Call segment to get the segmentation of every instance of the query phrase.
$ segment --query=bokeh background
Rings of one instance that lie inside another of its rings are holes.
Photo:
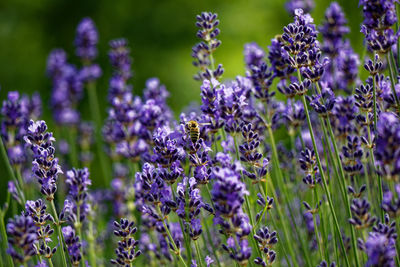
[[[177,115],[190,102],[200,100],[199,91],[200,84],[191,78],[196,71],[191,62],[191,48],[198,41],[196,37],[195,16],[202,11],[213,11],[219,14],[222,44],[215,54],[216,61],[223,64],[225,69],[224,78],[233,78],[239,74],[244,74],[243,44],[254,41],[266,49],[274,35],[282,33],[282,27],[290,22],[291,18],[284,8],[285,0],[203,0],[199,1],[185,0],[148,0],[144,1],[132,0],[88,0],[1,0],[0,8],[0,100],[4,100],[8,91],[15,90],[27,93],[39,91],[45,105],[48,105],[51,87],[45,73],[47,55],[54,48],[64,48],[69,56],[69,61],[79,64],[74,54],[73,42],[76,26],[83,17],[88,16],[92,18],[98,27],[100,38],[98,63],[103,67],[103,75],[98,84],[98,94],[105,117],[107,86],[111,71],[108,60],[108,42],[113,38],[124,37],[130,41],[134,75],[132,82],[136,94],[140,94],[147,78],[158,77],[171,93],[169,103]],[[338,0],[347,15],[351,29],[350,39],[355,50],[361,53],[362,35],[359,30],[362,17],[357,0]],[[316,23],[320,24],[323,18],[325,9],[332,1],[324,0],[316,0],[316,7],[312,13]],[[48,108],[44,115],[44,119],[51,118]],[[85,114],[87,105],[82,105]]]

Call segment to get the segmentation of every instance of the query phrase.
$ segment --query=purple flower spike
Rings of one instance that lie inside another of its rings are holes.
[[[219,25],[219,21],[217,18],[217,14],[209,12],[203,12],[195,18],[197,19],[196,25],[199,29],[197,33],[197,37],[203,40],[192,48],[192,56],[194,59],[193,65],[201,70],[193,77],[197,80],[202,80],[206,79],[209,80],[216,79],[218,80],[222,75],[224,71],[221,64],[215,69],[211,69],[213,63],[210,55],[221,45],[221,41],[216,38],[219,35],[220,31],[217,27]]]
[[[90,205],[87,200],[88,196],[88,186],[91,185],[91,181],[89,178],[89,172],[87,168],[82,169],[73,169],[66,172],[66,183],[69,187],[68,199],[72,202],[72,212],[68,216],[70,221],[74,223],[81,223],[84,221],[90,210]],[[78,213],[76,209],[79,209],[79,218],[77,218]],[[77,226],[80,227],[80,225]]]
[[[80,237],[75,234],[75,230],[70,226],[67,226],[62,228],[62,232],[67,247],[68,253],[70,257],[71,263],[75,266],[79,266],[79,264],[82,258],[81,249],[82,244],[81,243],[79,238]]]
[[[257,242],[259,244],[258,246],[261,251],[261,253],[264,253],[267,261],[266,263],[262,258],[258,257],[254,259],[254,263],[258,265],[265,266],[271,266],[275,260],[276,258],[276,253],[272,248],[273,246],[277,244],[278,240],[276,231],[272,232],[267,228],[269,227],[261,227],[254,236],[254,238]]]
[[[26,133],[26,129],[29,123],[29,119],[40,116],[41,110],[41,102],[39,94],[32,96],[32,101],[27,95],[20,96],[19,92],[13,91],[7,93],[8,95],[7,100],[4,100],[1,110],[1,114],[3,118],[1,121],[0,131],[3,142],[6,147],[10,163],[14,165],[21,165],[26,161],[27,157],[23,144],[23,138]]]
[[[48,258],[52,258],[56,251],[57,251],[57,247],[51,248],[48,244],[49,241],[51,241],[51,236],[54,232],[54,230],[51,226],[55,221],[53,217],[50,214],[46,213],[47,207],[45,203],[42,199],[39,199],[35,201],[28,200],[25,205],[26,210],[25,215],[31,217],[38,228],[37,231],[37,237],[38,243],[36,246],[38,254],[44,257]],[[38,242],[42,240],[45,242]]]
[[[33,220],[30,216],[20,215],[16,215],[12,220],[11,218],[7,224],[7,231],[9,246],[7,252],[13,258],[17,261],[23,263],[27,262],[31,257],[37,254],[37,252],[34,244],[38,238],[37,233],[38,228]]]
[[[247,44],[244,46],[244,50],[245,62],[248,68],[251,68],[251,66],[260,66],[264,61],[265,55],[265,51],[259,46],[255,43],[254,42],[252,43]]]
[[[47,124],[43,121],[37,121],[35,122],[31,120],[27,135],[23,138],[32,151],[34,155],[33,165],[32,170],[34,175],[38,180],[41,185],[41,193],[50,201],[54,198],[54,194],[57,189],[57,184],[58,175],[63,173],[57,159],[55,156],[55,149],[53,145],[54,138],[51,132],[47,132]]]
[[[377,129],[378,134],[376,142],[375,156],[378,164],[380,168],[381,175],[385,176],[388,180],[393,178],[400,173],[400,159],[398,156],[400,152],[400,135],[398,134],[400,130],[400,120],[398,116],[393,113],[384,112],[380,114],[378,122]]]
[[[378,233],[374,232],[371,232],[365,244],[365,248],[368,258],[368,262],[367,260],[366,266],[384,266],[393,267],[396,265],[394,259],[396,255],[395,240],[394,238],[390,238],[383,234]]]
[[[91,61],[96,58],[97,54],[98,32],[96,27],[92,19],[88,18],[84,18],[79,24],[76,31],[76,37],[74,43],[76,47],[76,55],[85,61]]]
[[[112,66],[114,67],[116,74],[120,75],[124,81],[128,80],[132,75],[131,69],[131,65],[130,50],[128,46],[128,42],[126,39],[120,38],[122,39],[117,39],[110,41],[109,45],[110,45],[111,49],[109,53],[109,58]]]
[[[360,0],[359,5],[362,6],[363,10],[364,19],[363,24],[361,27],[361,31],[364,35],[370,49],[380,53],[387,53],[397,41],[398,37],[398,33],[395,33],[391,28],[397,21],[396,9],[395,5],[397,1],[395,0],[377,0],[373,1],[367,0]]]
[[[139,245],[139,241],[134,239],[134,235],[138,229],[134,225],[133,221],[131,222],[126,219],[121,219],[120,222],[114,221],[114,226],[118,229],[114,230],[114,235],[122,239],[118,243],[118,247],[115,251],[118,259],[112,259],[110,263],[123,267],[127,265],[131,265],[135,260],[136,258],[140,256],[142,252],[135,248]]]

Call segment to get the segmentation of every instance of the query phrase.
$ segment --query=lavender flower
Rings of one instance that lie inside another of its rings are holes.
[[[61,49],[55,49],[49,54],[47,62],[47,72],[52,81],[52,86],[53,86],[51,98],[51,106],[54,112],[53,117],[58,124],[65,125],[76,125],[80,119],[80,113],[74,108],[83,95],[83,85],[82,80],[75,66],[67,63],[67,54]]]
[[[193,177],[189,179],[185,177],[182,183],[178,183],[177,190],[177,194],[176,203],[178,208],[176,211],[178,216],[184,220],[189,226],[189,234],[192,240],[197,240],[200,236],[202,232],[202,226],[199,217],[201,210],[204,206],[200,193],[200,189],[196,188],[196,181]]]
[[[223,74],[224,70],[220,64],[216,69],[210,69],[214,67],[214,62],[212,57],[212,53],[220,46],[221,43],[222,42],[215,38],[219,35],[220,31],[217,27],[219,25],[219,21],[216,14],[209,12],[203,12],[195,18],[197,19],[196,25],[199,29],[197,33],[198,38],[203,40],[192,48],[192,56],[195,60],[192,64],[200,69],[198,73],[194,78],[197,80],[212,79],[217,79]]]
[[[304,122],[306,118],[303,105],[300,101],[295,101],[289,98],[287,102],[287,104],[285,108],[281,113],[283,118],[284,118],[285,124],[286,124],[290,125],[289,130],[289,134],[294,134],[296,129],[298,129]]]
[[[126,39],[120,38],[122,39],[117,39],[110,41],[109,45],[110,45],[111,49],[109,53],[109,57],[111,64],[115,70],[115,76],[121,77],[123,81],[125,81],[132,77],[131,66],[130,50],[128,46],[128,42]]]
[[[266,263],[262,258],[258,257],[253,261],[258,265],[264,266],[268,266],[272,265],[276,258],[276,253],[275,251],[271,249],[274,245],[276,245],[278,241],[277,235],[276,231],[272,232],[267,228],[269,227],[262,227],[256,232],[258,233],[254,235],[254,239],[258,242],[258,246],[262,253],[264,253],[266,258]]]
[[[358,112],[358,108],[355,104],[355,100],[353,96],[345,97],[340,96],[336,98],[334,107],[332,111],[331,122],[334,129],[339,139],[344,141],[347,136],[356,133],[356,129],[353,120],[355,119]]]
[[[322,87],[321,94],[313,95],[310,99],[309,97],[310,102],[310,106],[313,107],[316,112],[320,115],[324,117],[327,117],[332,111],[336,102],[336,99],[334,94],[331,90],[331,89],[327,87],[326,83],[322,82],[321,83]]]
[[[269,59],[274,76],[284,79],[290,76],[295,70],[291,65],[286,62],[285,58],[286,54],[285,51],[281,51],[284,44],[284,39],[283,41],[282,36],[278,36],[278,37],[271,40],[271,45],[267,48],[269,48],[268,60]]]
[[[400,166],[399,162],[400,158],[398,156],[400,152],[398,131],[400,130],[400,119],[393,113],[389,113],[385,112],[380,114],[378,122],[377,129],[378,136],[376,142],[375,156],[378,164],[380,167],[380,171],[382,175],[389,179],[393,178],[396,174],[400,173]]]
[[[244,143],[239,146],[240,160],[248,164],[251,168],[252,172],[245,170],[243,172],[246,176],[253,180],[253,183],[256,183],[263,179],[267,173],[268,170],[269,160],[268,158],[262,158],[262,154],[258,152],[258,148],[260,144],[259,136],[256,132],[252,130],[252,124],[242,124],[242,135],[244,139]]]
[[[98,32],[94,23],[89,17],[82,19],[77,28],[75,41],[74,43],[76,47],[76,55],[80,58],[85,61],[90,61],[94,59],[97,55],[97,54]]]
[[[68,198],[73,205],[69,215],[69,220],[75,224],[75,228],[80,228],[81,226],[80,224],[84,221],[90,210],[90,205],[87,200],[88,196],[88,186],[91,185],[91,181],[89,178],[89,172],[87,168],[82,169],[73,169],[66,172],[66,183],[69,187]]]
[[[364,0],[360,0],[359,4],[362,6],[363,10],[364,19],[363,24],[361,27],[361,31],[365,36],[367,42],[369,46],[369,48],[380,53],[387,53],[396,42],[398,37],[396,33],[390,27],[397,22],[395,3],[398,1],[392,0],[385,1],[377,0],[372,1]]]
[[[386,212],[392,217],[396,218],[396,217],[400,216],[400,184],[396,184],[395,187],[395,192],[393,192],[389,190],[385,192],[384,193],[383,198],[382,209]]]
[[[26,161],[27,157],[23,145],[23,137],[26,133],[26,129],[30,118],[40,116],[41,110],[41,101],[39,95],[33,96],[31,101],[26,95],[21,96],[15,91],[8,92],[7,100],[4,100],[1,110],[1,114],[3,118],[1,122],[1,137],[6,147],[9,160],[12,165],[21,165]]]
[[[293,68],[298,69],[305,67],[310,64],[315,64],[320,55],[319,46],[316,40],[317,32],[313,23],[312,25],[313,20],[310,15],[304,13],[300,8],[295,11],[295,21],[284,28],[284,32],[281,37],[283,42],[282,51],[284,51],[284,56],[285,62],[293,67]]]
[[[122,239],[118,243],[118,247],[115,251],[118,258],[111,260],[111,263],[120,266],[124,266],[129,265],[133,263],[137,257],[141,255],[141,250],[136,250],[137,245],[138,247],[139,241],[135,240],[133,236],[136,232],[137,228],[132,226],[135,224],[126,219],[121,219],[120,222],[114,221],[114,226],[118,229],[114,231],[114,235]]]
[[[385,235],[375,232],[371,232],[365,244],[365,248],[368,258],[368,262],[367,260],[366,266],[386,266],[390,267],[395,266],[395,262],[394,258],[396,254],[395,243],[395,239],[389,238]]]
[[[156,227],[157,231],[162,232],[166,232],[162,224],[163,219],[171,212],[172,208],[177,209],[177,204],[172,199],[170,188],[167,186],[166,181],[161,178],[158,171],[150,163],[146,163],[143,165],[142,172],[136,172],[135,191],[136,204],[139,210],[143,213],[144,217],[149,220],[149,223]]]
[[[361,143],[359,138],[356,136],[347,136],[347,146],[343,146],[343,157],[342,161],[344,166],[343,167],[346,172],[350,174],[349,175],[353,176],[361,172],[363,168],[363,166],[361,162],[361,159],[363,155],[363,151],[361,147]]]
[[[324,40],[323,44],[321,48],[323,52],[333,58],[338,55],[343,44],[343,37],[350,32],[349,28],[346,25],[347,21],[341,7],[337,2],[332,2],[325,12],[325,19],[323,24],[318,28]]]
[[[49,223],[55,223],[54,218],[50,214],[46,213],[47,206],[42,199],[37,199],[39,200],[33,201],[28,200],[25,205],[26,213],[25,211],[25,216],[32,218],[34,222],[37,227],[37,240],[40,244],[35,244],[38,254],[47,258],[51,258],[57,250],[57,247],[51,248],[48,244],[48,242],[51,242],[51,236],[54,232],[54,230]]]
[[[13,219],[9,219],[9,221],[7,224],[7,231],[9,246],[6,253],[10,254],[13,259],[21,263],[25,263],[33,256],[37,254],[34,244],[38,237],[37,234],[37,227],[33,221],[32,217],[23,215],[16,215]],[[17,252],[19,248],[22,252]]]
[[[249,43],[244,46],[244,53],[246,66],[250,69],[253,66],[261,66],[264,62],[265,55],[265,51],[259,46],[254,42],[253,43]]]
[[[333,89],[342,89],[349,93],[352,91],[351,85],[356,81],[358,72],[359,60],[358,56],[352,49],[349,41],[343,37],[351,30],[346,26],[347,21],[343,12],[338,3],[334,2],[326,9],[325,16],[325,20],[323,24],[319,29],[323,37],[323,41],[321,49],[331,60],[328,66],[326,66],[326,71],[322,79]]]
[[[356,229],[360,229],[367,228],[374,224],[376,220],[376,218],[371,215],[369,211],[371,207],[369,202],[365,199],[361,199],[357,198],[352,200],[351,210],[353,217],[349,219],[349,222],[353,225],[354,225]]]
[[[300,165],[301,169],[305,172],[306,176],[303,178],[303,182],[310,188],[314,188],[317,184],[321,183],[321,179],[319,176],[317,164],[314,150],[311,150],[307,148],[304,149],[306,150],[301,151],[301,154],[299,160]]]
[[[41,193],[50,201],[54,199],[54,194],[57,189],[57,184],[58,175],[63,173],[58,163],[58,158],[55,157],[55,150],[53,143],[55,140],[52,133],[47,131],[47,126],[45,121],[38,121],[34,122],[31,119],[27,134],[24,138],[25,141],[32,151],[34,155],[33,165],[32,170],[34,175],[38,180],[38,181],[41,186]]]
[[[220,168],[214,171],[214,174],[217,180],[214,184],[211,193],[216,213],[215,222],[221,226],[221,233],[228,235],[227,244],[223,244],[223,249],[228,252],[231,258],[242,264],[245,264],[251,256],[251,248],[248,244],[247,236],[250,234],[251,228],[247,215],[242,212],[242,205],[244,201],[244,196],[248,193],[244,184],[239,179],[240,176],[233,170],[228,168]],[[236,248],[236,241],[240,245]]]
[[[82,256],[81,250],[82,244],[80,241],[79,236],[75,235],[75,231],[71,226],[67,226],[62,228],[62,233],[64,237],[65,243],[67,247],[68,253],[70,257],[71,262],[73,266],[79,266]]]

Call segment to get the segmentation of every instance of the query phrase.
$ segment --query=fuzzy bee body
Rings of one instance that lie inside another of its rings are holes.
[[[186,123],[186,129],[187,133],[189,136],[193,144],[197,143],[198,139],[199,141],[200,133],[200,126],[198,122],[192,120]]]

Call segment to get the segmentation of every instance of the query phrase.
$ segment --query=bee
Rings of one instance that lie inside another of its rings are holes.
[[[199,139],[200,135],[200,124],[197,122],[193,120],[189,121],[185,124],[186,131],[191,140],[193,144],[196,144]]]

